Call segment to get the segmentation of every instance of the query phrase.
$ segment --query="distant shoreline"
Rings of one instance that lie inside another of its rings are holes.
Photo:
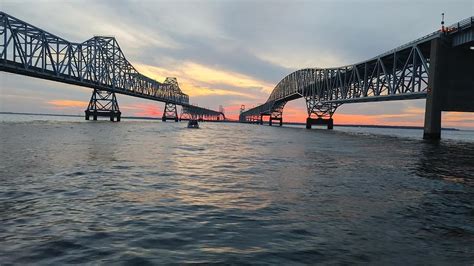
[[[406,129],[424,129],[420,126],[405,126],[383,125],[368,125],[346,124],[336,124],[333,126],[346,127],[372,128],[383,128]],[[15,112],[0,112],[0,114],[13,115],[22,115],[45,116],[68,117],[83,117],[83,115],[79,115],[57,114],[39,113]],[[125,119],[154,120],[161,120],[161,118],[150,117],[128,116],[121,116]],[[455,131],[471,131],[467,129],[450,128],[442,128],[442,130]],[[300,125],[304,127],[305,123],[297,122],[284,122],[285,125]],[[227,120],[222,122],[233,123],[237,123],[240,121],[234,120]]]
[[[405,126],[385,125],[366,125],[348,124],[334,124],[334,126],[345,127],[351,127],[370,128],[385,128],[404,129],[418,129],[422,130],[424,128],[421,126]],[[306,125],[305,123],[295,122],[289,122],[283,124],[294,125]],[[442,130],[457,131],[461,131],[461,129],[455,128],[442,128]]]
[[[17,115],[26,115],[43,116],[47,116],[66,117],[85,117],[82,115],[75,115],[61,114],[57,114],[39,113],[30,113],[24,112],[26,113],[12,112],[0,112],[0,114]],[[156,120],[161,120],[161,118],[145,117],[130,117],[122,116],[122,118],[133,119],[137,119]]]

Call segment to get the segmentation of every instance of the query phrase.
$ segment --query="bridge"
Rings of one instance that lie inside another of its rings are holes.
[[[310,129],[314,125],[325,125],[329,129],[333,128],[333,115],[338,107],[343,104],[367,102],[418,99],[426,99],[424,130],[424,139],[439,139],[441,135],[441,111],[474,112],[474,17],[471,17],[445,28],[443,23],[442,29],[365,61],[356,64],[332,68],[309,68],[296,71],[283,78],[276,86],[265,103],[240,113],[239,121],[242,122],[263,124],[264,118],[268,116],[269,126],[275,121],[281,126],[283,122],[283,110],[286,103],[299,98],[305,98],[308,116],[306,122],[306,128]]]
[[[125,57],[115,37],[97,36],[80,43],[74,43],[57,36],[0,11],[0,71],[2,71],[64,83],[92,88],[93,92],[85,112],[85,118],[95,120],[101,116],[109,117],[111,121],[120,121],[121,115],[116,94],[123,94],[165,103],[162,121],[171,120],[177,121],[183,119],[215,121],[224,120],[225,116],[220,112],[190,104],[188,95],[181,91],[176,78],[166,78],[164,82],[159,82],[139,73]],[[182,111],[179,115],[177,106],[182,106]]]

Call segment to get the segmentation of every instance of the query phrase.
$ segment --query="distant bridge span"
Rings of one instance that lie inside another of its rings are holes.
[[[120,47],[114,37],[97,36],[81,43],[73,43],[0,11],[0,71],[7,72],[81,86],[93,88],[93,93],[88,106],[85,112],[87,121],[91,116],[95,121],[99,115],[109,117],[111,121],[120,121],[121,114],[115,94],[117,93],[166,103],[162,118],[164,122],[169,119],[177,121],[181,119],[216,120],[226,119],[223,113],[189,104],[189,96],[182,92],[175,78],[168,78],[163,82],[156,81],[139,73],[125,57]],[[177,111],[177,104],[182,106],[181,117]]]
[[[439,139],[441,131],[441,111],[457,111],[474,112],[474,17],[470,17],[442,30],[437,31],[368,60],[357,64],[334,68],[309,68],[296,71],[283,78],[274,89],[265,103],[241,113],[239,121],[244,122],[251,122],[263,124],[264,117],[269,115],[269,124],[276,120],[282,126],[283,116],[283,108],[288,101],[300,98],[304,98],[306,102],[308,115],[306,125],[307,129],[316,124],[327,125],[328,129],[333,129],[333,114],[341,104],[350,103],[416,99],[427,98],[425,117],[424,138]]]

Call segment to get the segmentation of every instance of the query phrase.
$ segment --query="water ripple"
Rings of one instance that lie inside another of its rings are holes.
[[[7,264],[69,264],[75,263],[134,264],[182,264],[187,263],[220,264],[398,264],[471,264],[474,259],[474,227],[472,222],[474,190],[474,143],[450,140],[435,144],[414,139],[357,132],[353,133],[266,127],[247,125],[203,123],[201,130],[187,130],[184,123],[139,122],[99,123],[34,121],[30,122],[1,122],[0,128],[0,262]]]

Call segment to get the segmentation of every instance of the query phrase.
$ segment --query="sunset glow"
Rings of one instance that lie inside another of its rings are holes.
[[[57,100],[53,100],[46,102],[56,108],[83,108],[87,107],[88,103],[89,102],[83,101],[71,100],[63,99],[59,99]]]
[[[153,117],[157,118],[162,116],[162,112],[163,112],[160,104],[158,103],[139,103],[141,104],[126,105],[120,108],[127,110],[133,114],[133,116],[148,117]]]
[[[256,97],[248,90],[252,88],[265,93],[269,93],[273,90],[273,85],[242,74],[221,70],[191,62],[184,62],[183,64],[175,67],[171,66],[167,69],[141,64],[136,65],[137,69],[143,74],[161,82],[167,77],[179,77],[178,81],[182,90],[191,97],[196,96],[221,95],[240,96],[252,99]],[[223,89],[226,87],[239,88],[240,90]]]

